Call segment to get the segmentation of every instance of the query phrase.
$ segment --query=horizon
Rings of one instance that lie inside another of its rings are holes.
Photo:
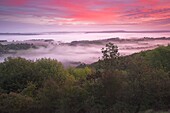
[[[44,33],[169,33],[170,31],[170,30],[129,30],[131,31],[127,30],[95,30],[87,31],[89,30],[83,31],[84,30],[80,31],[73,31],[69,30],[71,31],[50,31],[46,32],[48,31],[44,32],[46,31],[42,32],[0,32],[0,35],[5,35],[12,34],[16,35],[14,34],[18,35],[17,34],[23,35],[26,34],[30,34],[35,35],[40,34],[40,35]]]

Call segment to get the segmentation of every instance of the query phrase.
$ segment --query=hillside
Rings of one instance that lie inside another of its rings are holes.
[[[116,45],[109,43],[102,50],[103,58],[91,66],[84,66],[84,68],[73,68],[75,67],[64,68],[62,64],[56,60],[52,59],[45,59],[45,58],[34,61],[21,58],[9,58],[5,60],[5,62],[0,63],[0,113],[63,113],[151,113],[156,112],[160,113],[163,112],[168,113],[170,109],[170,58],[170,45],[166,46],[162,46],[153,50],[138,53],[128,56],[120,56]]]

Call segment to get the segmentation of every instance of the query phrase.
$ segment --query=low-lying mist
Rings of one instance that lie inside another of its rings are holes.
[[[56,59],[61,62],[66,66],[76,66],[80,64],[81,63],[85,63],[89,64],[99,60],[99,58],[101,58],[102,57],[101,48],[105,47],[105,43],[99,44],[86,44],[80,45],[60,44],[62,45],[48,43],[45,48],[41,46],[37,49],[19,50],[12,53],[0,55],[0,61],[3,62],[5,58],[10,57],[22,57],[27,59],[34,60],[42,58],[49,58]],[[120,54],[121,55],[127,55],[138,52],[146,50],[154,49],[160,45],[168,45],[170,42],[170,40],[152,40],[148,41],[119,41],[111,42],[118,46]]]
[[[96,47],[98,46],[91,47],[75,46],[61,45],[63,46],[57,45],[50,45],[46,47],[41,47],[37,49],[22,50],[16,51],[14,52],[16,53],[6,54],[0,57],[1,62],[5,59],[3,58],[12,57],[22,57],[27,59],[34,60],[42,58],[49,58],[56,59],[61,62],[65,65],[79,65],[81,63],[91,63],[96,61],[99,59],[97,58],[101,56],[100,48],[102,47]]]

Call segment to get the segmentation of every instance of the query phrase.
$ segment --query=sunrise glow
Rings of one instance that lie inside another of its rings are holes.
[[[104,25],[104,28],[115,29],[134,30],[142,30],[146,29],[153,30],[168,30],[170,25],[169,26],[170,18],[170,4],[169,0],[0,0],[0,25],[11,31],[11,32],[18,26],[21,28],[33,26],[36,26],[37,29],[42,27],[42,26],[46,27],[48,26],[47,30],[51,28],[52,29],[56,29],[62,27],[63,31],[68,25],[72,30],[72,27],[82,28],[85,24],[86,28],[101,26],[96,28],[103,30],[102,29]],[[4,31],[6,30],[1,30]]]

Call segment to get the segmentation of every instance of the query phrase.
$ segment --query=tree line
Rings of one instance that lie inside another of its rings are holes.
[[[37,48],[35,45],[26,43],[22,43],[12,44],[14,43],[10,44],[4,45],[0,43],[0,55],[3,54],[9,53],[9,50],[26,50],[31,48],[35,48],[33,49]]]

